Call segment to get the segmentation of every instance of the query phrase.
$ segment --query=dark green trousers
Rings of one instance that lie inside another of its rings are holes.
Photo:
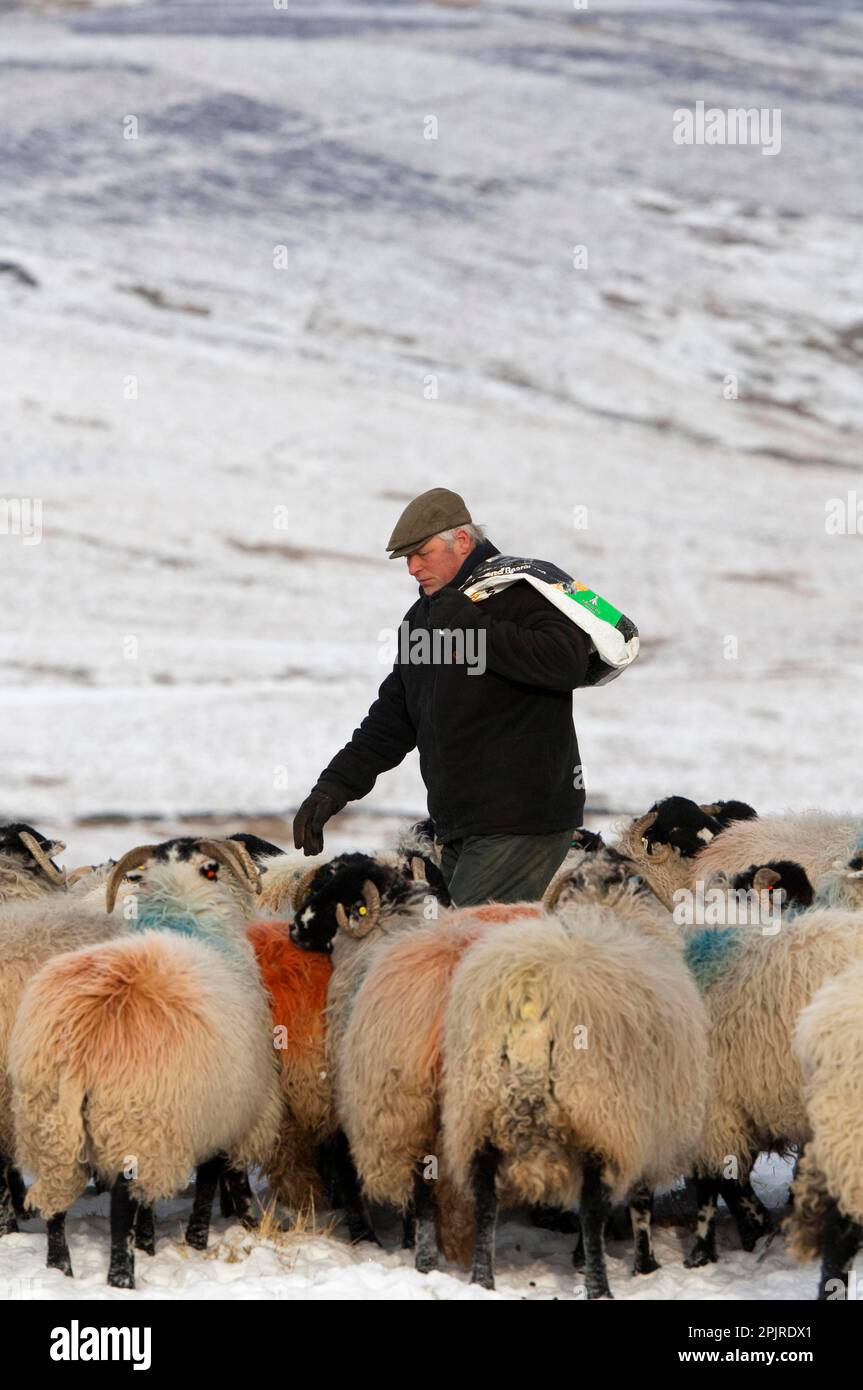
[[[566,856],[573,830],[541,835],[503,834],[469,836],[444,844],[441,859],[441,870],[455,905],[460,907],[472,906],[491,901],[507,902],[538,901]]]

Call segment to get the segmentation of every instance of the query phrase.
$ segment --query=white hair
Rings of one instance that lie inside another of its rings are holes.
[[[452,549],[454,544],[457,531],[465,531],[475,544],[485,538],[486,526],[471,522],[437,533],[438,538],[443,540],[448,549]]]

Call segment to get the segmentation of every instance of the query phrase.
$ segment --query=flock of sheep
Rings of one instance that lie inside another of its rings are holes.
[[[343,1209],[351,1240],[374,1239],[367,1202],[397,1208],[420,1272],[436,1268],[441,1252],[492,1289],[498,1207],[533,1206],[540,1221],[571,1222],[587,1298],[610,1297],[603,1242],[614,1203],[630,1205],[636,1276],[657,1269],[650,1233],[654,1191],[691,1176],[699,1205],[690,1267],[716,1261],[716,1210],[722,1196],[749,1251],[771,1223],[749,1180],[761,1151],[799,1151],[787,1237],[797,1258],[821,1257],[820,1298],[842,1298],[863,1231],[863,841],[861,822],[816,812],[761,817],[739,801],[703,805],[671,796],[621,828],[613,846],[582,830],[541,903],[450,905],[430,822],[410,827],[393,850],[308,860],[244,832],[225,839],[181,838],[133,849],[116,862],[65,872],[55,860],[64,847],[21,822],[0,826],[0,1237],[37,1208],[47,1220],[47,1265],[72,1273],[64,1216],[91,1180],[111,1191],[110,1285],[134,1288],[134,1252],[155,1250],[154,1205],[197,1179],[186,1241],[204,1250],[217,1189],[223,1213],[256,1223],[247,1168],[259,1168],[279,1202],[295,1210],[315,1197]]]

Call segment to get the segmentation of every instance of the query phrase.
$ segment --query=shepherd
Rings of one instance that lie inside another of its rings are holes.
[[[573,716],[573,690],[611,677],[597,672],[593,627],[605,626],[622,644],[630,632],[626,665],[638,647],[634,625],[598,598],[623,629],[595,616],[594,595],[548,563],[501,557],[458,493],[436,486],[413,499],[401,515],[387,545],[390,559],[404,559],[420,594],[403,619],[401,631],[426,634],[426,641],[400,642],[396,660],[363,721],[321,774],[293,821],[294,844],[309,856],[323,851],[323,826],[348,803],[368,795],[379,775],[399,764],[416,746],[436,839],[442,846],[441,869],[455,905],[539,900],[561,863],[583,818],[585,790]],[[458,660],[460,650],[474,652],[476,661]],[[430,636],[455,643],[454,653]]]

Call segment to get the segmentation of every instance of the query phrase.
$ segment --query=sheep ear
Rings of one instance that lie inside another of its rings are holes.
[[[417,882],[426,881],[426,867],[424,862],[420,856],[415,855],[411,857],[410,866],[412,879]]]
[[[781,882],[781,875],[775,870],[767,866],[763,866],[757,870],[753,880],[753,886],[756,891],[763,891],[771,889]]]

